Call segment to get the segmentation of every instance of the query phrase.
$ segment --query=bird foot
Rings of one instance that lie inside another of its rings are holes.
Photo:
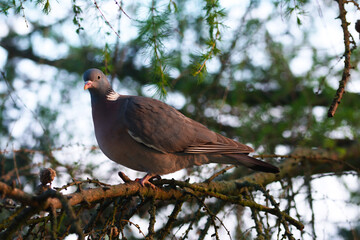
[[[152,189],[156,189],[156,187],[152,182],[151,184],[150,180],[155,179],[160,179],[162,178],[158,175],[149,174],[145,175],[142,179],[137,178],[136,180],[135,178],[135,181],[140,183],[144,188],[146,186],[144,185],[149,185]]]

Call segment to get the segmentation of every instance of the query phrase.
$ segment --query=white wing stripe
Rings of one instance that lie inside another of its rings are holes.
[[[136,141],[142,144],[143,144],[148,147],[156,150],[160,152],[164,153],[166,153],[153,145],[149,144],[148,144],[143,141],[142,140],[140,137],[136,137],[130,130],[127,130],[127,131],[132,138]]]

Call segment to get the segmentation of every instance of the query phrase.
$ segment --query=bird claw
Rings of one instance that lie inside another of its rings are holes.
[[[144,180],[144,178],[140,179],[138,178],[134,180],[139,183],[141,183],[139,184],[143,187],[145,187],[145,185],[149,185],[152,189],[156,189],[156,186],[153,184],[148,180]]]
[[[135,181],[140,183],[141,186],[145,187],[145,185],[149,185],[152,189],[156,189],[156,186],[148,180],[150,180],[154,178],[160,179],[160,176],[158,175],[154,175],[148,174],[146,175],[141,179],[137,178],[136,177]]]

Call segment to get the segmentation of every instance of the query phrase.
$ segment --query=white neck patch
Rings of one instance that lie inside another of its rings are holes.
[[[118,92],[112,91],[110,93],[106,95],[106,99],[110,101],[116,101],[120,96],[120,94],[116,93]]]

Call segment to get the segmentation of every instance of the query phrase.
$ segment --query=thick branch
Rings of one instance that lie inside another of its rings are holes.
[[[153,183],[159,186],[163,186],[155,189],[142,187],[136,182],[132,182],[111,186],[107,186],[84,190],[63,196],[68,199],[68,205],[72,206],[84,203],[88,204],[115,197],[140,195],[144,197],[150,197],[157,200],[170,201],[185,201],[193,196],[197,197],[208,196],[217,198],[232,203],[249,207],[275,215],[279,215],[279,211],[275,208],[264,206],[240,197],[245,189],[253,188],[254,184],[265,186],[271,183],[282,179],[303,176],[305,169],[302,165],[309,164],[310,174],[315,174],[331,172],[337,173],[352,170],[359,171],[360,165],[360,144],[355,144],[348,148],[345,155],[341,155],[333,151],[329,151],[301,149],[288,156],[264,155],[256,156],[261,158],[278,157],[286,158],[286,160],[279,166],[281,170],[279,174],[256,173],[236,180],[227,180],[224,178],[219,181],[213,181],[209,183],[190,183],[172,180],[159,180]],[[39,196],[33,196],[22,191],[16,188],[13,188],[0,181],[0,191],[3,197],[7,197],[17,200],[25,205],[30,206],[39,210],[46,210],[51,206],[54,208],[63,208],[61,200],[58,196],[51,198]],[[287,221],[301,229],[302,225],[283,212],[280,212],[281,216]]]
[[[305,175],[302,166],[307,160],[311,167],[311,174],[327,173],[328,172],[359,171],[360,167],[360,144],[355,144],[346,150],[346,154],[342,156],[336,152],[332,151],[303,149],[297,150],[294,154],[285,156],[283,155],[258,155],[259,158],[280,157],[287,158],[280,166],[280,174],[273,174],[258,172],[236,180],[231,180],[213,181],[209,183],[194,183],[189,185],[193,189],[199,188],[206,189],[213,192],[219,192],[223,194],[237,194],[242,184],[248,183],[254,183],[265,186],[273,182],[280,180],[284,178],[301,176]],[[184,197],[184,193],[169,185],[177,185],[183,182],[171,180],[159,180],[154,184],[167,184],[170,186],[154,189],[141,187],[139,183],[133,182],[105,187],[101,187],[84,190],[80,193],[76,193],[65,195],[69,200],[69,205],[75,205],[84,202],[93,202],[104,199],[122,196],[142,195],[148,197],[155,197],[155,199],[166,200],[180,199]],[[39,208],[42,204],[33,200],[37,198],[18,189],[14,188],[0,181],[0,191],[3,197],[8,197],[19,201],[27,205]],[[56,208],[60,208],[61,204],[59,199],[47,199],[47,204],[43,205],[45,209],[51,204]]]

